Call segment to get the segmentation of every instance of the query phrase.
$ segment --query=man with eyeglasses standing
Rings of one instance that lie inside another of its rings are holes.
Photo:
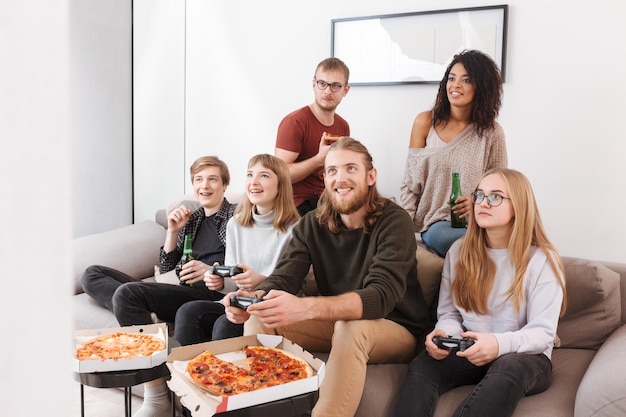
[[[284,117],[278,128],[275,150],[275,156],[285,161],[288,165],[293,187],[294,201],[301,216],[316,208],[318,199],[324,189],[323,172],[324,160],[332,142],[325,140],[326,134],[337,136],[350,136],[349,124],[335,112],[337,107],[349,91],[349,70],[345,63],[337,58],[331,57],[320,62],[316,68],[312,84],[315,99],[313,103],[297,110]]]

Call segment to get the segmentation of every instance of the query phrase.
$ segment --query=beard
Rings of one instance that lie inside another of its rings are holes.
[[[341,214],[350,214],[356,212],[366,204],[368,200],[368,189],[362,190],[364,189],[353,189],[354,194],[348,199],[343,198],[339,199],[334,191],[329,193],[329,202],[331,207],[334,212]]]
[[[330,112],[331,111],[335,111],[338,106],[339,103],[334,102],[334,101],[330,103],[324,101],[320,98],[318,101],[316,98],[316,103],[322,110]]]

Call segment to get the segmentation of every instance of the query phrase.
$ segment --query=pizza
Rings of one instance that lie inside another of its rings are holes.
[[[324,143],[327,145],[331,145],[344,136],[339,136],[324,132]]]
[[[186,371],[194,383],[211,394],[221,396],[229,396],[239,394],[307,378],[313,375],[313,370],[307,362],[286,351],[275,348],[260,346],[247,346],[242,349],[246,357],[245,366],[240,366],[234,363],[222,360],[209,351],[205,351],[187,363]]]
[[[118,332],[95,337],[77,345],[75,351],[76,358],[79,360],[108,360],[131,359],[139,357],[147,357],[165,349],[165,343],[162,339],[152,335],[137,333],[130,333]]]

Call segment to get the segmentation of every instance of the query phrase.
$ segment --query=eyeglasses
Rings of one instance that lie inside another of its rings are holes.
[[[486,195],[480,192],[472,192],[471,195],[471,199],[473,203],[478,205],[482,203],[485,198],[489,206],[492,207],[497,207],[501,205],[504,199],[511,200],[510,198],[502,196],[502,195],[494,193],[495,194]]]
[[[344,84],[336,83],[332,83],[330,84],[325,81],[321,80],[318,80],[314,79],[315,83],[316,81],[317,87],[321,90],[326,90],[327,87],[330,87],[331,92],[336,92],[338,91],[346,85]]]

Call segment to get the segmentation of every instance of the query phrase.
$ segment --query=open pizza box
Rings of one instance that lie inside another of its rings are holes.
[[[129,359],[109,360],[79,360],[73,357],[73,371],[80,373],[85,373],[104,372],[128,370],[149,369],[164,363],[167,359],[168,349],[168,332],[166,323],[159,323],[157,324],[129,326],[113,328],[78,330],[74,332],[73,343],[74,348],[80,343],[85,342],[94,337],[120,332],[127,333],[142,333],[151,335],[161,339],[165,342],[165,349],[157,352],[148,357],[141,357]]]
[[[325,363],[319,359],[315,358],[308,352],[298,345],[281,336],[260,334],[258,335],[244,336],[199,344],[174,348],[167,359],[167,365],[171,373],[171,378],[167,383],[169,387],[180,399],[181,404],[191,411],[193,417],[210,417],[216,414],[291,397],[310,392],[317,391],[325,373]],[[246,346],[257,346],[257,345],[277,348],[285,350],[305,360],[313,369],[314,375],[308,378],[232,396],[215,396],[196,386],[185,371],[188,361],[207,350],[222,359],[229,360],[235,352],[240,351]]]

